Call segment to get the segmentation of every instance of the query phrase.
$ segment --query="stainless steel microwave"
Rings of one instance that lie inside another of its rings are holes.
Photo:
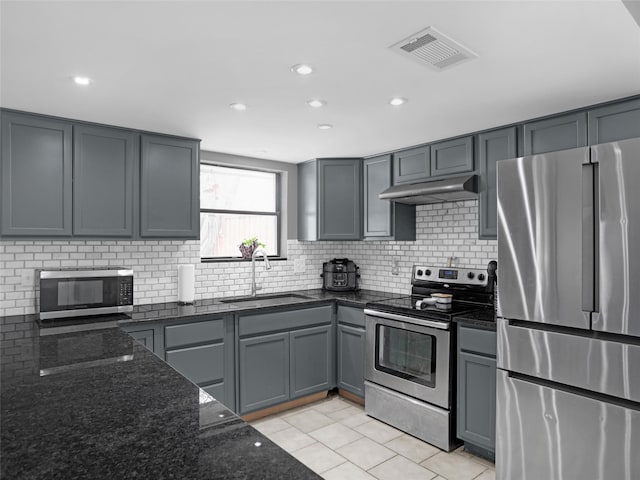
[[[133,270],[117,267],[102,267],[91,269],[73,269],[43,270],[39,271],[40,295],[40,320],[59,318],[132,312],[133,308]]]

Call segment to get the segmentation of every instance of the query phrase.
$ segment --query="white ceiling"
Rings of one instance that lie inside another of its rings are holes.
[[[640,28],[621,1],[335,1],[150,1],[118,2],[1,1],[0,106],[158,132],[202,138],[202,149],[296,163],[315,157],[365,156],[640,93]],[[387,47],[431,25],[478,54],[478,58],[439,73],[395,53]],[[311,63],[317,72],[302,78],[288,70],[295,63]],[[75,86],[70,77],[81,74],[94,79],[89,87]],[[323,98],[329,105],[316,111],[305,104],[309,98]],[[395,94],[410,99],[403,107],[392,107],[386,102]],[[235,101],[249,104],[247,112],[235,112],[227,106]],[[317,130],[318,123],[333,123],[333,130]]]

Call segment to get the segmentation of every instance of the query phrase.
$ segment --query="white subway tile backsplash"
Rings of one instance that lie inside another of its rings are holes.
[[[40,268],[119,266],[132,267],[135,273],[134,295],[136,304],[177,301],[177,264],[196,264],[196,281],[195,290],[197,299],[249,294],[250,262],[199,263],[199,241],[114,241],[75,241],[4,241],[0,243],[0,273],[2,277],[0,292],[0,315],[11,315],[37,312],[34,270]],[[261,293],[272,293],[288,290],[322,287],[322,263],[333,258],[351,258],[361,269],[360,287],[394,293],[409,292],[411,268],[416,263],[445,265],[449,256],[456,256],[460,267],[484,268],[489,261],[497,258],[497,241],[477,240],[477,201],[466,201],[435,205],[417,206],[417,241],[308,242],[289,240],[287,246],[287,261],[272,261],[272,270],[265,271],[260,260],[257,266],[257,281],[262,287]],[[398,261],[399,275],[391,274],[394,259]]]

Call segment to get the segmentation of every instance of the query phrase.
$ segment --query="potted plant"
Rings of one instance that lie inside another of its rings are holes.
[[[258,237],[253,237],[243,240],[239,247],[239,249],[243,258],[247,259],[251,259],[253,254],[256,249],[260,247],[264,248],[265,244],[259,242]]]

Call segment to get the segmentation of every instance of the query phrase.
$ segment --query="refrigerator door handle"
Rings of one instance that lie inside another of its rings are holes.
[[[595,243],[596,235],[595,229],[597,224],[595,217],[594,210],[596,191],[595,183],[596,165],[590,163],[582,165],[582,280],[582,309],[586,318],[590,320],[591,313],[595,310],[595,283],[596,247]]]

